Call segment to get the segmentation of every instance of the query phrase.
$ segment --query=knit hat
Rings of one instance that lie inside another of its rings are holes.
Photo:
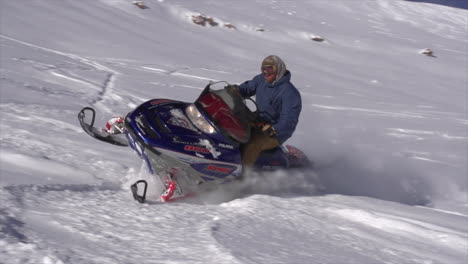
[[[277,73],[275,81],[277,81],[281,79],[284,75],[286,72],[286,66],[283,60],[279,57],[275,55],[269,55],[271,56],[267,56],[263,61],[261,67],[262,68],[265,66],[273,66],[276,73]]]

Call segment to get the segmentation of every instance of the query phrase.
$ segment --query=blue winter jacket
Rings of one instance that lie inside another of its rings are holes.
[[[302,106],[300,93],[290,81],[291,73],[287,70],[283,77],[278,81],[276,81],[271,84],[266,82],[262,74],[255,76],[252,80],[242,83],[239,87],[239,91],[243,97],[250,97],[256,94],[256,99],[260,121],[264,121],[273,125],[278,139],[281,144],[291,137],[297,125]]]

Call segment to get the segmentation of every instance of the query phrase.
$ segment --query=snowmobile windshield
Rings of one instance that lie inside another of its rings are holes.
[[[204,111],[225,136],[229,137],[240,143],[246,143],[250,137],[250,127],[247,116],[247,108],[241,96],[235,92],[227,89],[217,90],[211,90],[209,89],[199,97],[195,104],[203,108]]]

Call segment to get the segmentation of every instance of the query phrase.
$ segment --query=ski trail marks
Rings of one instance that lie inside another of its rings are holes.
[[[160,73],[170,75],[183,77],[195,79],[211,81],[219,81],[212,78],[205,77],[187,74],[181,73],[175,70],[173,71],[169,71],[161,69],[154,68],[148,67],[142,67],[140,68]]]
[[[63,52],[56,50],[36,45],[13,38],[4,35],[0,35],[0,38],[21,44],[32,48],[41,50],[50,53],[66,57],[76,61],[80,62],[93,68],[96,70],[106,72],[108,77],[100,84],[89,81],[79,77],[56,66],[52,65],[44,65],[47,66],[44,70],[49,70],[53,76],[66,79],[71,81],[100,89],[97,97],[91,101],[91,105],[98,106],[106,111],[106,112],[111,113],[110,109],[104,106],[104,102],[109,99],[121,99],[118,96],[113,94],[113,91],[117,77],[120,73],[94,60],[89,59],[75,54]],[[32,62],[32,60],[24,59],[20,60]]]

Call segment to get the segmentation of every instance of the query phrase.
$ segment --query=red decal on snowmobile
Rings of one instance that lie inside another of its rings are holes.
[[[189,151],[196,152],[205,153],[207,154],[211,152],[206,148],[194,146],[188,145],[187,144],[184,148],[184,150]]]
[[[152,100],[151,105],[155,105],[169,102],[171,102],[174,100],[166,99],[160,99],[158,100],[153,101]]]
[[[239,167],[225,164],[202,163],[201,163],[197,163],[199,164],[191,164],[191,167],[200,172],[201,172],[206,175],[213,176],[217,178],[224,178],[232,174],[232,173]],[[213,179],[206,177],[202,178],[208,181],[214,180]]]
[[[213,165],[209,165],[207,168],[208,170],[213,171],[225,173],[230,173],[232,170],[232,168],[226,168]]]

